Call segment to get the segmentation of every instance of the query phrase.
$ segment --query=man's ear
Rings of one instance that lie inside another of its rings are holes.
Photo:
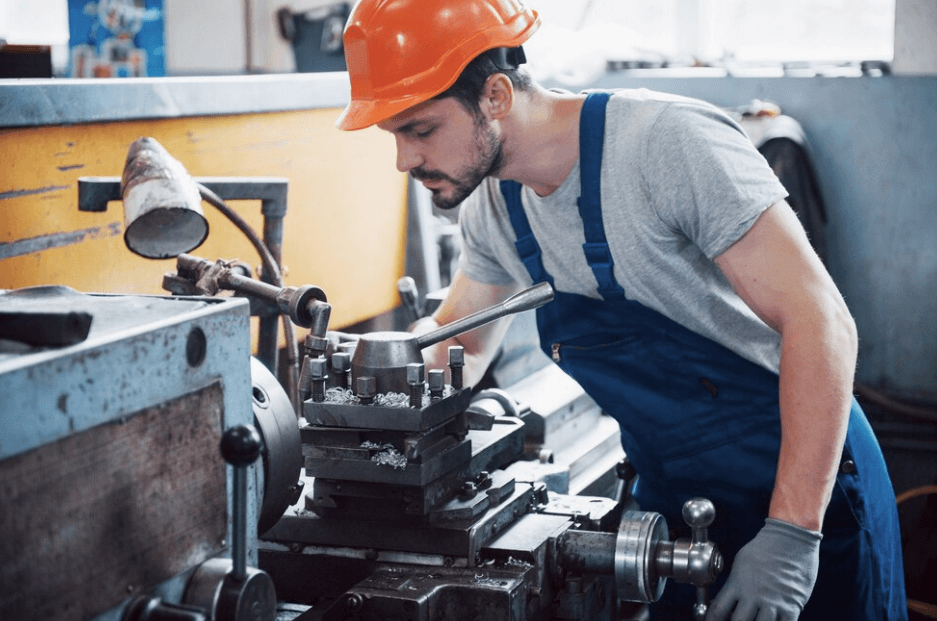
[[[490,120],[501,120],[507,116],[513,106],[514,98],[514,91],[512,81],[503,73],[495,73],[488,77],[483,87],[481,102],[481,112]]]

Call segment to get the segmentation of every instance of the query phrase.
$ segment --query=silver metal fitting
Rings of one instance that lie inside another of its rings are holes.
[[[376,393],[376,378],[372,376],[362,376],[357,378],[356,383],[356,394],[359,400],[363,404],[372,404]]]
[[[407,372],[407,379],[409,387],[410,405],[411,408],[421,408],[424,389],[425,364],[421,363],[409,363],[406,368]]]
[[[429,388],[431,399],[435,400],[442,399],[445,385],[445,372],[441,369],[433,369],[428,372],[429,380]]]

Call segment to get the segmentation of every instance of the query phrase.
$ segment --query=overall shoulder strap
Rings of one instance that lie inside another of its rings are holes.
[[[516,235],[515,245],[522,261],[527,269],[534,283],[547,282],[553,285],[553,278],[546,271],[543,265],[541,251],[532,231],[527,217],[523,209],[521,201],[521,186],[518,182],[511,180],[500,181],[500,189],[506,201],[508,214]]]
[[[605,127],[605,111],[611,93],[605,92],[594,92],[589,94],[584,102],[580,118],[580,157],[581,195],[578,201],[580,215],[583,222],[586,243],[582,245],[585,256],[598,282],[598,291],[605,300],[624,299],[624,291],[614,278],[613,261],[607,241],[602,218],[601,197],[601,169]]]

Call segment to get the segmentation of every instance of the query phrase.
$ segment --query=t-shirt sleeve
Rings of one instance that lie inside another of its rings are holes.
[[[664,107],[653,126],[646,143],[645,173],[651,204],[664,224],[689,237],[710,260],[721,254],[746,233],[765,209],[787,196],[787,192],[765,160],[738,125],[717,108],[702,104],[671,104]]]
[[[496,233],[492,228],[494,224],[491,218],[494,209],[490,202],[497,199],[491,195],[492,190],[490,181],[485,181],[464,201],[460,208],[459,217],[459,225],[462,245],[458,262],[459,268],[472,279],[479,282],[496,285],[506,285],[514,282],[513,278],[504,268],[496,255],[492,241]]]

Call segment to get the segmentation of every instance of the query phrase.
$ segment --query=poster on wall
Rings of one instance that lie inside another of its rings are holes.
[[[163,0],[68,0],[69,15],[70,51],[69,76],[78,78],[137,77],[159,77],[165,75],[164,54],[164,29]]]

